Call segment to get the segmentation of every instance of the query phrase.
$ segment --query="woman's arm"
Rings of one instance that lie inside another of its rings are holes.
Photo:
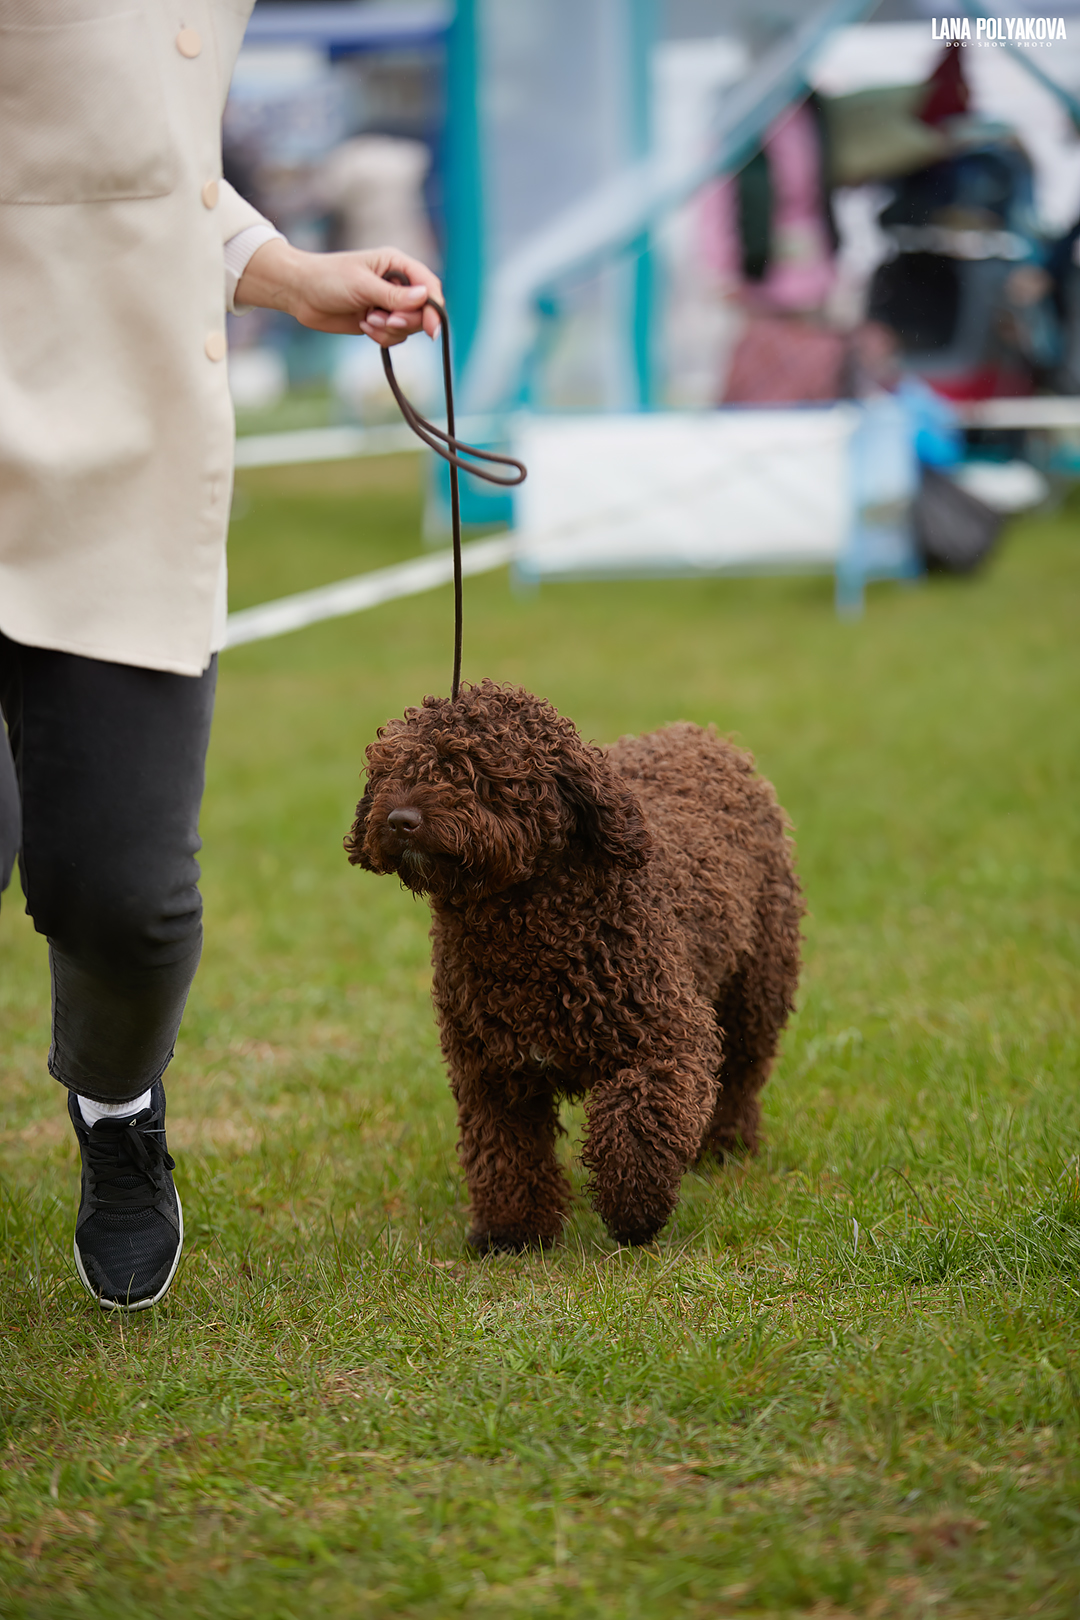
[[[327,332],[349,334],[363,332],[382,346],[389,346],[422,329],[434,338],[440,329],[435,311],[422,308],[428,296],[442,301],[441,282],[426,265],[393,248],[331,253],[305,253],[279,238],[259,246],[247,264],[236,291],[236,304],[282,310],[307,327]],[[410,286],[401,286],[382,278],[387,270],[397,270],[408,277]]]

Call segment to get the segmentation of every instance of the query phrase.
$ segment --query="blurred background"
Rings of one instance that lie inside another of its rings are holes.
[[[549,0],[537,7],[502,0],[258,0],[235,74],[224,123],[226,175],[300,247],[401,246],[438,267],[445,280],[466,431],[486,445],[516,445],[533,472],[516,499],[465,479],[465,521],[514,531],[516,581],[792,569],[831,569],[841,610],[858,612],[866,580],[978,567],[1008,515],[1056,498],[1080,466],[1080,11],[1072,0],[1047,21],[1032,4],[1009,6],[1009,17],[1032,15],[1032,37],[1018,44],[996,12],[929,1],[791,0]],[[241,467],[389,449],[384,427],[399,420],[373,344],[302,331],[282,315],[230,317],[230,375],[242,434]],[[399,380],[423,410],[441,409],[435,348],[417,338],[394,351]],[[448,526],[446,478],[434,465],[426,474],[425,538],[443,545]]]

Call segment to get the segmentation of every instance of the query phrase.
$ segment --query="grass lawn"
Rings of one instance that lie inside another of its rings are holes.
[[[6,1108],[2,1138],[0,1615],[309,1620],[319,1617],[811,1615],[815,1616],[1080,1616],[1080,1105],[1077,1016],[1080,939],[1080,506],[1017,523],[985,578],[874,589],[861,623],[838,623],[824,579],[560,586],[515,599],[501,573],[466,583],[466,675],[515,679],[550,697],[598,741],[681,717],[715,722],[753,748],[794,820],[809,909],[802,1000],[766,1098],[767,1151],[714,1176],[688,1175],[680,1208],[653,1249],[618,1253],[582,1203],[559,1249],[544,1257],[470,1258],[452,1112],[428,999],[427,912],[391,882],[348,868],[342,853],[364,747],[380,721],[449,681],[450,597],[445,590],[224,656],[203,826],[207,946],[170,1080],[170,1135],[190,1234],[185,1262],[164,1306],[127,1322],[103,1316],[80,1291],[69,1255],[77,1160],[60,1093],[44,1072],[48,1009],[45,948],[12,900],[0,919],[0,999]],[[235,606],[377,566],[419,551],[418,461],[402,459],[244,475],[232,550]]]

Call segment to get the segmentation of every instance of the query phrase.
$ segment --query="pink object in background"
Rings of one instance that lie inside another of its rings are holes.
[[[778,311],[806,311],[821,308],[832,287],[835,274],[832,243],[826,224],[820,173],[821,165],[820,142],[815,117],[804,104],[786,113],[771,126],[764,143],[772,192],[771,247],[768,269],[762,282],[748,283],[743,279],[737,184],[733,178],[724,178],[707,189],[702,198],[702,247],[706,262],[720,280],[740,287],[753,301]]]
[[[733,286],[742,282],[742,248],[739,229],[737,185],[732,177],[724,177],[713,182],[702,191],[700,201],[700,237],[704,261],[719,281]]]
[[[821,162],[820,141],[814,115],[804,104],[774,123],[765,141],[773,190],[772,257],[762,288],[770,303],[783,310],[806,310],[819,308],[831,290],[834,278],[833,250],[826,226],[820,176]]]
[[[769,404],[823,402],[837,399],[846,392],[844,375],[847,349],[844,337],[796,314],[760,313],[751,315],[735,349],[723,394],[724,404]]]

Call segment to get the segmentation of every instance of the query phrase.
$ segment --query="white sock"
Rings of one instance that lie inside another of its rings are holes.
[[[101,1103],[78,1094],[78,1102],[84,1123],[92,1128],[99,1120],[120,1118],[127,1116],[131,1117],[150,1106],[151,1093],[149,1089],[129,1100],[117,1103]]]

